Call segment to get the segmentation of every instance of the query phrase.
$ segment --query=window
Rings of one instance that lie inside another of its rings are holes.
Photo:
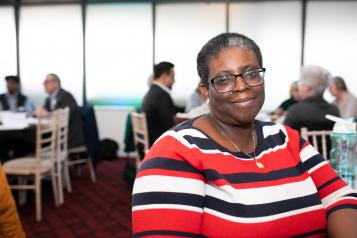
[[[115,4],[89,4],[87,10],[86,45],[86,74],[87,98],[96,104],[102,104],[130,105],[137,104],[141,99],[147,90],[147,81],[152,71],[153,62],[152,49],[152,5],[148,3],[119,3]]]
[[[28,6],[20,8],[20,68],[24,92],[30,92],[28,93],[35,105],[42,105],[46,95],[42,84],[45,78],[48,73],[55,73],[60,77],[63,88],[71,92],[79,104],[82,104],[83,90],[83,39],[81,13],[81,6],[72,4],[74,5],[42,6]]]
[[[4,78],[7,75],[17,75],[17,66],[16,37],[15,20],[14,11],[13,7],[0,7],[0,53],[0,93],[6,92],[6,86]]]
[[[155,63],[166,61],[172,62],[175,66],[175,73],[176,82],[173,87],[172,95],[175,100],[182,104],[187,100],[198,84],[200,80],[197,71],[197,67],[196,58],[203,45],[211,38],[221,33],[225,32],[225,3],[176,3],[174,4],[161,4],[157,5],[156,17],[155,52]]]

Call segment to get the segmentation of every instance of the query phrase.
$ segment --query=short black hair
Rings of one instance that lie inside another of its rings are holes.
[[[164,74],[169,74],[171,70],[174,66],[175,65],[169,62],[163,61],[165,62],[161,62],[153,66],[155,67],[153,68],[154,74],[154,80],[159,78],[160,77]]]
[[[343,78],[339,76],[334,76],[332,80],[333,84],[335,84],[337,89],[341,91],[348,91],[346,84]]]
[[[11,76],[6,76],[5,79],[7,81],[11,80],[17,83],[20,83],[20,78],[19,77],[14,75],[9,75]]]
[[[257,60],[261,67],[263,67],[262,55],[259,47],[253,40],[246,36],[238,33],[223,33],[211,39],[203,46],[197,57],[197,70],[201,80],[201,83],[206,84],[208,83],[209,72],[208,63],[211,58],[217,56],[220,52],[222,50],[226,48],[237,47],[251,50],[256,54]]]

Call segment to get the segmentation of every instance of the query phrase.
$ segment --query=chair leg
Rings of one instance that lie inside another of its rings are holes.
[[[27,191],[25,190],[18,190],[18,200],[19,206],[21,206],[25,204],[27,199]],[[20,176],[19,178],[18,176],[18,184],[21,185],[26,185],[27,183],[27,178],[25,177]]]
[[[52,185],[54,200],[56,206],[59,206],[60,205],[59,200],[58,187],[58,183],[57,179],[58,179],[56,172],[57,168],[52,168],[51,171],[51,175]],[[57,164],[56,167],[58,166]]]
[[[70,177],[69,168],[68,162],[66,159],[64,162],[64,176],[66,188],[68,193],[71,193],[72,191],[71,181]]]
[[[95,183],[96,183],[96,176],[93,164],[91,158],[88,159],[88,164],[90,172],[92,182]]]
[[[64,203],[63,186],[62,168],[62,162],[58,162],[57,164],[58,166],[56,167],[57,171],[56,174],[57,172],[57,181],[58,197],[58,201],[59,205],[63,204]]]
[[[41,221],[42,220],[42,216],[41,199],[41,182],[40,175],[35,175],[35,190],[36,208],[36,219],[37,221]]]

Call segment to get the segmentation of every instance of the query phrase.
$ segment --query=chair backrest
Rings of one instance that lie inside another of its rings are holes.
[[[69,108],[67,107],[63,109],[61,108],[53,112],[53,117],[55,118],[56,122],[56,158],[59,160],[63,160],[67,158],[68,142],[68,133],[69,113]]]
[[[99,153],[99,134],[96,119],[94,108],[91,106],[83,106],[79,108],[80,112],[81,118],[83,122],[85,139],[85,144],[94,166],[95,166],[100,162]]]
[[[131,113],[131,118],[132,124],[133,134],[135,145],[140,156],[140,152],[145,154],[149,149],[149,137],[147,124],[146,115],[144,112],[140,113],[133,111]],[[142,147],[142,151],[140,151],[140,144]]]
[[[306,127],[302,127],[304,128],[301,128],[301,137],[310,142],[316,150],[317,150],[321,153],[326,160],[329,156],[328,156],[330,141],[330,135],[332,131],[327,130],[315,131],[308,131]]]
[[[55,154],[56,128],[56,120],[53,118],[43,117],[39,117],[37,126],[36,131],[36,158],[37,162],[36,164],[39,169],[40,167],[40,160],[45,159],[46,159],[50,160],[54,162],[55,158]]]

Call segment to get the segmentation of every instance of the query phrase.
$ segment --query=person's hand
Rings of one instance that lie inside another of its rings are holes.
[[[44,107],[40,107],[36,108],[36,109],[34,113],[34,116],[37,117],[48,117],[49,113]]]

